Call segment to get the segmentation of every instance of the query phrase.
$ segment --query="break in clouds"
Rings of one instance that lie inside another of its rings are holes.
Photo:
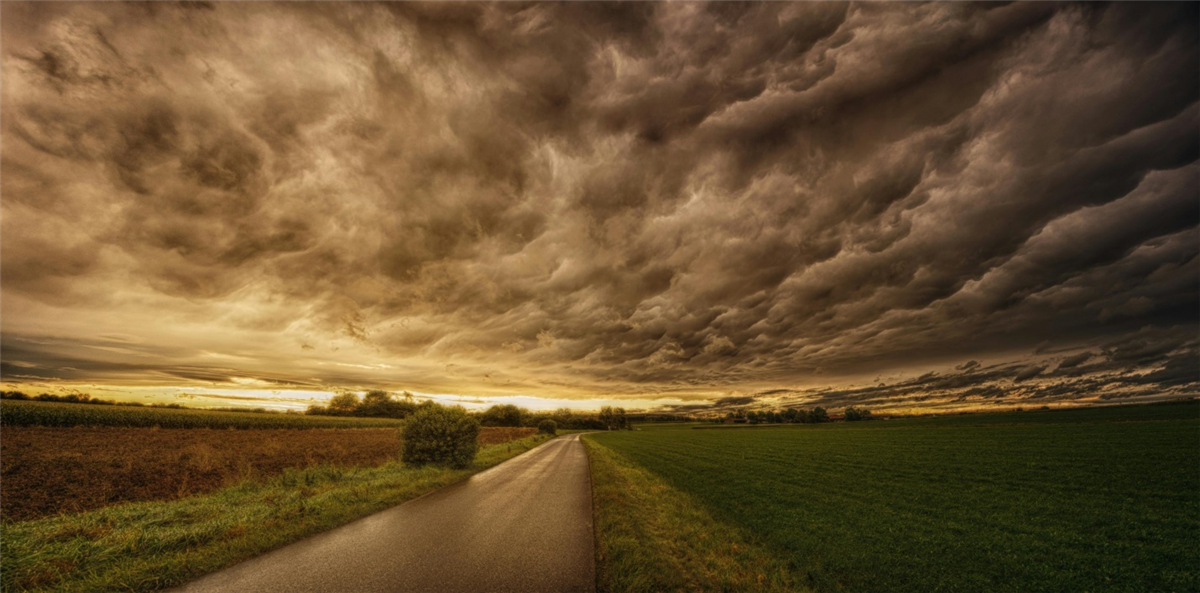
[[[1196,4],[1057,5],[760,3],[372,4],[40,4],[3,4],[2,288],[4,381],[33,386],[207,386],[312,390],[377,387],[443,393],[581,398],[669,396],[732,405],[756,400],[893,405],[1180,395],[1200,387],[1197,327],[1200,298],[1200,57]]]

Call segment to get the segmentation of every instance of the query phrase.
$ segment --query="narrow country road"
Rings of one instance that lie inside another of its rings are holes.
[[[382,592],[590,592],[594,590],[594,565],[590,475],[586,453],[576,434],[553,439],[537,448],[457,484],[201,578],[176,590],[189,593]]]

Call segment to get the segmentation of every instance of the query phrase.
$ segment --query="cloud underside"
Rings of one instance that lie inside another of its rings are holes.
[[[1200,384],[1196,339],[1200,298],[1200,78],[1196,5],[705,3],[430,4],[3,4],[0,294],[3,299],[3,376],[7,382],[290,386],[308,389],[373,385],[451,393],[589,396],[680,393],[700,398],[753,397],[772,390],[874,403],[956,398],[1117,396],[1193,392]],[[844,378],[940,368],[939,378],[894,378],[868,388],[828,388]],[[1134,343],[1155,354],[1130,358],[1120,349]]]

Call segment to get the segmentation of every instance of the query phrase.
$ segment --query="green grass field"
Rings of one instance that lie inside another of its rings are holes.
[[[231,428],[235,429],[308,428],[382,428],[399,426],[402,422],[396,419],[319,416],[309,416],[294,414],[212,411],[191,409],[140,407],[13,400],[0,400],[0,425],[65,427],[78,426],[158,427],[165,428]]]
[[[747,535],[786,564],[793,585],[821,590],[884,591],[1097,591],[1200,591],[1200,402],[1178,404],[1016,413],[746,429],[702,430],[677,426],[644,426],[642,431],[594,434],[586,438],[661,478],[667,485],[695,501],[716,519]],[[617,582],[600,580],[602,590],[631,590]],[[713,589],[700,581],[684,588]]]

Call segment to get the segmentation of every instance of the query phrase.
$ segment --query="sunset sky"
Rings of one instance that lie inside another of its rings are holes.
[[[736,404],[861,405],[884,409],[1146,400],[1200,392],[1200,15],[1196,4],[1057,5],[760,3],[140,4],[0,3],[0,364],[4,388],[207,405],[303,406],[339,390],[405,390],[475,405],[504,401],[532,407],[662,406],[685,410]]]

